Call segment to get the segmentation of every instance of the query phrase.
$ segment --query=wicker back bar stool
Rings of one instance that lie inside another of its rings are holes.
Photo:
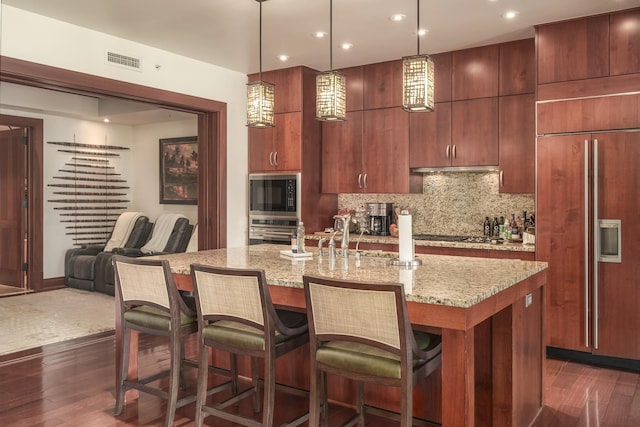
[[[441,356],[441,336],[412,330],[408,317],[403,284],[397,283],[364,282],[347,281],[304,275],[303,281],[309,324],[311,369],[310,392],[310,426],[318,426],[322,417],[324,426],[329,425],[328,414],[326,377],[328,373],[354,380],[357,386],[356,414],[343,425],[365,425],[364,384],[369,383],[398,387],[401,391],[401,414],[385,414],[400,420],[401,426],[406,427],[420,422],[412,416],[413,384],[420,378],[424,378],[440,366]],[[376,411],[379,415],[384,411]]]
[[[126,390],[133,389],[168,399],[164,426],[173,426],[176,408],[195,402],[195,395],[186,396],[178,401],[179,382],[185,378],[181,375],[184,359],[184,337],[197,331],[196,313],[190,310],[179,295],[172,278],[168,261],[164,260],[150,260],[142,258],[133,258],[116,255],[113,259],[116,287],[116,303],[121,305],[122,344],[121,349],[121,368],[118,377],[116,395],[115,416],[121,415],[124,407]],[[131,331],[153,335],[165,336],[169,338],[170,357],[170,369],[133,381],[128,379],[129,356]],[[169,374],[169,390],[149,384]]]
[[[275,377],[275,364],[276,358],[307,343],[309,339],[306,314],[277,309],[273,306],[263,270],[257,270],[222,268],[199,265],[191,265],[191,273],[194,286],[199,327],[199,368],[195,426],[201,426],[205,417],[210,415],[245,426],[272,426],[274,415]],[[215,348],[231,354],[232,387],[233,393],[231,397],[221,402],[207,404],[206,398],[208,381],[208,348]],[[253,394],[253,407],[255,414],[261,411],[260,392],[260,383],[264,383],[264,395],[261,421],[224,409]],[[252,386],[238,393],[237,354],[251,357]],[[284,425],[291,426],[299,425],[308,419],[307,411]],[[258,362],[262,358],[264,362],[264,380],[260,382]]]

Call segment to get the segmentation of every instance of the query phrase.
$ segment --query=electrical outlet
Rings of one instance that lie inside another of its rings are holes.
[[[525,296],[525,307],[528,308],[532,303],[532,293],[530,293]]]

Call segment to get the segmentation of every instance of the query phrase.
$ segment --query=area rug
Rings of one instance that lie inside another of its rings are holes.
[[[37,347],[61,342],[109,331],[115,329],[115,298],[104,294],[69,288],[0,298],[0,355],[8,354]]]

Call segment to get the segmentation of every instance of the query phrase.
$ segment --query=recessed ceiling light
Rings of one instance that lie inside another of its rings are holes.
[[[343,50],[348,50],[352,48],[353,46],[353,44],[349,43],[343,43],[342,42],[341,47]]]
[[[426,34],[430,31],[427,29],[419,29],[418,31],[418,35],[421,36],[427,35]]]
[[[281,61],[287,61],[290,57],[290,56],[285,54],[281,54],[276,57]]]
[[[110,119],[108,118],[104,118],[103,121],[105,123],[109,123],[110,121]]]
[[[517,15],[518,17],[519,12],[511,10],[506,12],[501,16],[505,19],[514,19]]]
[[[406,15],[402,14],[394,14],[390,16],[389,19],[390,20],[394,22],[398,22],[402,21],[406,19]]]
[[[312,36],[316,38],[323,38],[327,36],[328,34],[326,32],[322,31],[317,31],[313,33]]]

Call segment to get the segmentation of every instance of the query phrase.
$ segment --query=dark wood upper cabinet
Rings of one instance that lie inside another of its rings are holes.
[[[442,103],[436,103],[434,112],[430,112],[414,113],[409,115],[410,161],[410,168],[429,167],[447,167],[451,166],[451,159],[447,154],[451,147],[451,102],[446,102]]]
[[[296,172],[301,170],[302,165],[301,161],[302,141],[301,135],[302,129],[302,112],[275,113],[275,128],[249,128],[249,172],[289,171]]]
[[[484,98],[452,102],[452,146],[451,150],[452,166],[497,166],[499,161],[498,152],[498,114],[499,102],[498,97]]]
[[[363,131],[363,111],[349,111],[346,115],[346,121],[322,122],[322,193],[357,193],[363,191],[362,177],[363,173],[362,139]]]
[[[402,60],[391,61],[366,65],[363,68],[364,92],[364,100],[363,105],[365,110],[381,108],[398,107],[402,107]]]
[[[609,76],[609,15],[601,15],[593,17],[539,26],[537,30],[538,55],[537,62],[538,84],[602,77]]]
[[[303,67],[293,67],[291,68],[262,72],[262,81],[275,84],[275,98],[274,113],[280,113],[298,111],[302,111],[303,107],[302,103],[303,97]],[[260,74],[252,74],[248,76],[248,82],[258,81]]]
[[[444,53],[430,55],[434,62],[435,70],[435,102],[438,103],[450,101],[451,99],[452,75],[451,77],[452,61],[452,56],[451,52],[446,52]]]
[[[535,92],[535,39],[531,38],[502,44],[500,46],[499,75],[499,96],[531,93]]]
[[[610,58],[611,64],[610,75],[617,75],[635,73],[640,73],[640,8],[610,15]]]
[[[534,193],[535,189],[535,95],[533,93],[520,95],[504,96],[499,98],[499,189],[500,193]]]
[[[457,51],[452,52],[452,100],[461,100],[488,97],[498,96],[499,77],[499,45],[490,45],[481,47]]]
[[[384,108],[386,109],[365,110],[363,124],[363,147],[362,151],[365,176],[364,181],[365,192],[374,193],[408,193],[415,190],[410,181],[409,162],[409,114],[398,108]]]
[[[357,66],[355,67],[346,68],[338,70],[338,71],[346,76],[346,110],[349,111],[363,110],[363,101],[364,87],[363,74],[364,66]]]

